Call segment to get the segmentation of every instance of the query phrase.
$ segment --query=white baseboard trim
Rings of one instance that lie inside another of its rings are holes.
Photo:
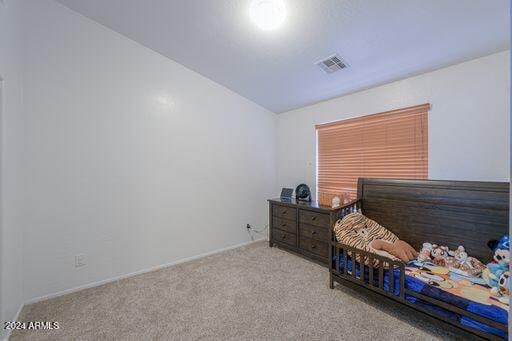
[[[24,303],[27,305],[43,301],[54,298],[86,289],[95,287],[120,280],[146,273],[169,267],[201,258],[219,253],[233,249],[239,248],[254,243],[266,240],[268,239],[265,237],[263,238],[249,241],[219,249],[204,253],[194,256],[185,258],[172,262],[148,268],[127,274],[113,277],[103,280],[93,282],[73,288],[30,299]]]
[[[21,304],[16,314],[13,319],[9,321],[18,321],[22,310],[25,305],[23,304]],[[12,330],[8,330],[3,340],[4,341],[8,341],[12,333]],[[2,327],[3,329],[3,326]]]

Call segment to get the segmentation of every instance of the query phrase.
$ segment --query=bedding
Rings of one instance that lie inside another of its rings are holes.
[[[434,298],[473,313],[506,325],[508,321],[508,306],[490,297],[490,289],[484,285],[470,282],[468,279],[439,271],[433,273],[430,269],[420,269],[412,263],[408,263],[405,269],[405,288],[412,291]],[[470,318],[439,307],[431,303],[406,294],[405,299],[410,302],[441,317],[458,322],[466,326],[504,338],[508,337],[507,333],[503,331]],[[394,295],[400,295],[400,269],[394,269]],[[390,269],[384,269],[383,286],[385,291],[390,292]],[[364,266],[365,282],[369,282],[369,266]],[[352,261],[348,253],[347,258],[347,269],[351,274]],[[378,286],[378,269],[374,269],[374,285]],[[343,254],[341,250],[339,260],[340,268],[344,268]],[[356,260],[356,276],[360,277],[360,265]],[[425,280],[424,274],[433,277],[429,280]],[[438,275],[444,281],[438,280]]]

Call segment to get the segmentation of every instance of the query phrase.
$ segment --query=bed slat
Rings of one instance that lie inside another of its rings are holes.
[[[360,278],[362,283],[364,283],[365,274],[364,273],[365,262],[366,258],[364,254],[361,254],[360,257]]]
[[[380,289],[384,290],[383,275],[383,261],[381,260],[379,260],[378,280],[379,288],[382,288]]]
[[[351,258],[352,262],[351,267],[352,276],[355,278],[357,278],[356,271],[356,266],[357,258],[356,251],[353,249],[351,253]]]
[[[374,263],[374,259],[370,254],[369,256],[369,276],[369,283],[373,288],[374,284],[374,269],[373,265]]]
[[[344,258],[343,265],[343,273],[344,271],[345,275],[348,275],[348,268],[347,270],[348,265],[347,261],[348,255],[347,257],[348,250],[345,248],[343,251],[343,260]]]
[[[394,264],[390,264],[389,270],[390,286],[389,284],[390,290],[389,289],[390,295],[394,295],[394,285],[395,287],[394,269],[395,265]]]

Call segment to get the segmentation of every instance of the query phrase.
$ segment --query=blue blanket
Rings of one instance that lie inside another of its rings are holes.
[[[405,275],[405,285],[406,289],[443,301],[452,305],[473,313],[500,323],[508,324],[508,311],[499,307],[492,305],[487,305],[469,300],[452,294],[437,287],[428,284],[414,277]],[[507,333],[503,331],[465,316],[460,315],[430,303],[409,295],[404,295],[407,300],[445,319],[457,321],[466,326],[498,336],[503,338],[507,338]],[[394,269],[394,295],[400,295],[400,269]],[[390,270],[384,270],[383,279],[383,287],[385,291],[390,292]],[[369,266],[364,266],[364,277],[367,284],[369,281]],[[378,269],[374,269],[374,286],[378,286]],[[347,257],[348,272],[351,272],[352,266],[351,256]],[[360,277],[360,264],[356,261],[356,276]],[[342,251],[340,253],[340,269],[344,268]]]

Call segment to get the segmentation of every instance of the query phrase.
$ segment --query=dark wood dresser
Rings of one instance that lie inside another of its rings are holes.
[[[329,227],[335,224],[340,208],[334,209],[328,206],[321,206],[316,202],[304,202],[293,200],[287,201],[279,199],[269,199],[269,247],[276,245],[282,248],[299,254],[307,258],[324,264],[328,264],[329,250]]]

